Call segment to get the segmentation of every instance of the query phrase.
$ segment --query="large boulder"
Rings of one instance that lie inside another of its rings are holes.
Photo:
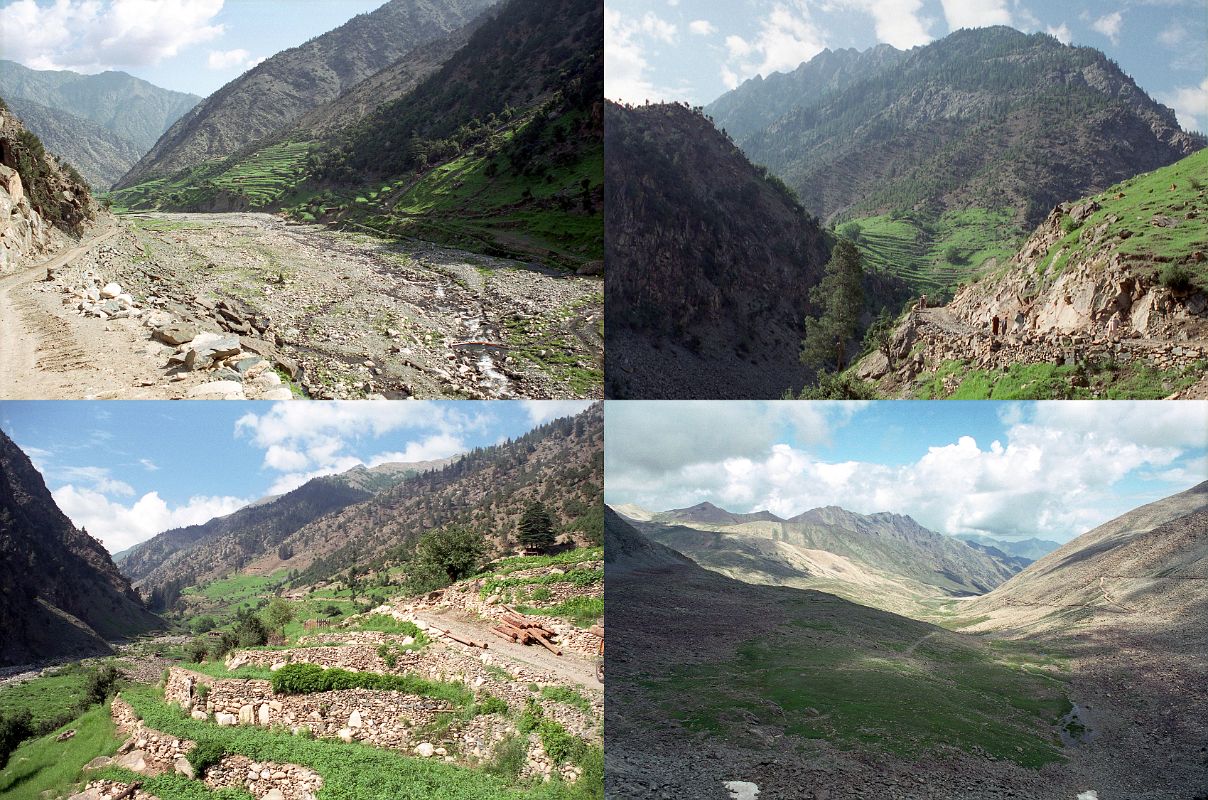
[[[185,365],[187,369],[194,370],[204,369],[215,362],[242,352],[238,336],[213,333],[206,332],[198,335],[188,343],[185,359]]]

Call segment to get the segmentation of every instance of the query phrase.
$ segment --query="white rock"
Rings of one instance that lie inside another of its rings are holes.
[[[122,292],[120,285],[114,282],[109,282],[100,291],[100,296],[108,299],[117,298]]]
[[[1088,790],[1077,795],[1077,800],[1100,800],[1096,790]]]
[[[274,663],[270,667],[270,671],[274,672],[278,671],[286,666],[287,662],[282,661]]]
[[[200,709],[194,708],[190,715],[194,720],[204,721],[208,718],[206,712]]]
[[[238,718],[233,714],[223,712],[215,713],[215,721],[218,726],[235,726],[238,722]]]
[[[349,728],[340,729],[337,733],[337,736],[343,741],[350,744],[353,740],[353,733]]]
[[[261,800],[285,800],[285,796],[280,789],[273,788],[261,797]]]
[[[745,781],[730,781],[724,783],[724,787],[730,792],[731,800],[756,800],[760,792],[758,785],[754,783]]]
[[[176,758],[173,763],[175,772],[189,779],[195,779],[195,772],[193,767],[186,757],[181,756]]]
[[[236,381],[212,381],[195,387],[189,390],[188,397],[196,399],[245,399],[242,384]]]
[[[430,758],[435,754],[436,750],[435,746],[427,742],[422,742],[414,748],[414,752],[421,757],[426,758]]]
[[[359,710],[354,710],[349,717],[347,724],[348,728],[358,728],[362,727],[362,719]]]
[[[269,705],[266,703],[262,703],[258,710],[258,723],[262,726],[269,726],[271,718],[271,713]]]
[[[250,704],[245,704],[240,708],[239,715],[239,723],[242,725],[253,725],[255,721],[254,714],[254,707]]]
[[[290,389],[282,387],[264,392],[260,395],[260,399],[274,401],[287,401],[293,399],[293,395]]]

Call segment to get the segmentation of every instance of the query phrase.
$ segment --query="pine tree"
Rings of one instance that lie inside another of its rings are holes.
[[[552,546],[555,540],[552,521],[545,507],[539,500],[528,505],[522,517],[518,527],[518,539],[524,546],[541,550],[545,550]]]
[[[801,362],[818,369],[831,367],[840,371],[847,362],[846,351],[858,328],[859,318],[864,304],[863,277],[860,253],[850,241],[841,238],[835,245],[831,257],[826,266],[824,279],[810,291],[811,301],[822,310],[817,318],[806,317],[806,333],[802,343]]]

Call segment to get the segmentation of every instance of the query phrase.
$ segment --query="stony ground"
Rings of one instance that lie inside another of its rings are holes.
[[[7,397],[120,398],[261,397],[284,400],[284,389],[315,398],[559,397],[602,396],[602,280],[416,242],[394,242],[312,226],[288,224],[270,214],[131,214],[55,260],[5,279],[0,287],[0,318],[7,320],[0,346],[0,385]],[[238,338],[236,353],[226,348],[197,367],[181,363],[188,340],[154,333],[175,322],[191,333]],[[264,361],[271,374],[244,374],[257,358]],[[103,293],[114,284],[119,296]]]

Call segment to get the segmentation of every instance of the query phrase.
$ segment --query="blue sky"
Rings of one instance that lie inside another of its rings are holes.
[[[345,471],[357,465],[438,459],[521,435],[540,423],[583,410],[589,403],[576,401],[464,401],[309,403],[98,401],[0,401],[0,427],[33,459],[63,511],[115,553],[168,528],[198,523],[232,511],[263,496],[289,491],[315,476]]]
[[[925,44],[959,28],[1006,24],[1027,32],[1049,32],[1064,42],[1095,47],[1116,60],[1148,93],[1177,111],[1184,128],[1208,128],[1208,11],[1203,0],[1069,0],[1059,3],[1028,0],[677,0],[605,0],[606,95],[638,104],[647,100],[682,100],[704,105],[753,75],[791,70],[825,48],[868,48],[881,41],[902,49]]]
[[[884,511],[909,514],[926,526],[948,534],[975,533],[1018,539],[1036,536],[1064,542],[1128,510],[1208,480],[1208,402],[1048,402],[1044,403],[944,402],[811,403],[793,402],[663,402],[608,403],[606,407],[606,500],[613,504],[633,503],[649,510],[666,510],[708,501],[737,513],[768,509],[786,518],[823,505],[837,505],[863,514]]]
[[[335,28],[357,15],[380,7],[386,0],[0,0],[0,56],[35,69],[65,69],[89,74],[109,70],[124,71],[165,88],[207,96],[261,60]]]

